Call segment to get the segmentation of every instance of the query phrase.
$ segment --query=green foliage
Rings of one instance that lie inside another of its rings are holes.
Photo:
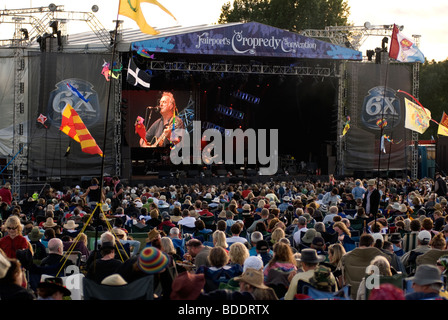
[[[434,60],[430,62],[426,61],[421,67],[420,72],[420,80],[419,85],[420,89],[419,94],[419,100],[423,106],[431,111],[431,116],[435,121],[440,122],[444,110],[448,115],[448,60],[440,62],[435,62]],[[433,122],[431,122],[430,126],[420,138],[424,140],[430,140],[432,135],[436,138],[438,126]]]
[[[223,5],[221,14],[218,23],[242,22],[257,22],[269,25],[275,27],[295,32],[307,29],[323,29],[327,26],[344,25],[348,25],[349,8],[346,0],[234,0],[233,5],[229,2]]]

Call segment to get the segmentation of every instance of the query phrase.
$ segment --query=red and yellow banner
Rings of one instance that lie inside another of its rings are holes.
[[[67,104],[62,113],[62,119],[61,123],[60,130],[76,141],[80,143],[82,151],[89,154],[98,154],[103,157],[103,153],[90,133],[80,117],[70,104]]]

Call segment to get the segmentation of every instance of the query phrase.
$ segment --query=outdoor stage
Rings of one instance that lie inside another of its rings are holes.
[[[397,171],[410,169],[410,151],[404,147],[411,139],[409,132],[403,129],[404,113],[403,97],[397,94],[398,88],[412,93],[415,75],[412,65],[363,60],[362,52],[255,22],[191,27],[164,28],[157,36],[149,36],[135,30],[120,30],[112,53],[110,32],[92,32],[67,36],[49,28],[45,38],[39,42],[22,39],[16,40],[22,47],[1,47],[0,52],[0,77],[5,86],[0,89],[5,111],[0,121],[0,158],[11,165],[2,173],[5,180],[13,180],[13,187],[20,192],[21,180],[25,183],[48,181],[76,184],[87,181],[87,177],[118,176],[129,182],[156,181],[165,182],[169,179],[239,179],[262,179],[338,175],[352,175],[361,171],[366,176],[376,169]],[[179,115],[190,131],[193,121],[201,121],[201,130],[218,129],[224,138],[231,130],[278,130],[276,157],[279,161],[277,174],[271,177],[258,176],[259,162],[248,166],[246,144],[235,146],[236,150],[244,153],[243,162],[224,169],[203,170],[194,166],[171,166],[169,156],[149,155],[139,149],[139,137],[135,131],[135,122],[138,116],[142,117],[148,126],[158,118],[157,112],[150,113],[148,107],[158,106],[162,91],[173,92]],[[104,153],[104,158],[82,152],[79,144],[60,131],[62,109],[68,104],[72,105]],[[375,124],[380,116],[378,107],[386,102],[386,119],[391,124],[386,133],[405,143],[394,145],[387,154],[378,156],[381,137]],[[144,73],[151,86],[144,88],[128,78],[130,71]],[[85,101],[67,88],[68,82],[89,99]],[[64,13],[57,8],[48,14],[48,20]],[[350,129],[345,136],[341,133],[350,116]],[[43,124],[36,121],[40,114],[48,118]],[[104,71],[108,61],[110,74]],[[140,70],[131,69],[131,62]],[[11,74],[16,81],[7,81]],[[250,174],[237,172],[249,170]]]

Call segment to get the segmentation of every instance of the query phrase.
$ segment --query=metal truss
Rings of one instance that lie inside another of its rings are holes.
[[[236,73],[243,74],[263,74],[284,75],[319,76],[326,77],[335,76],[335,72],[332,68],[315,66],[313,67],[309,66],[279,65],[260,65],[220,63],[183,62],[150,61],[150,67],[152,70],[173,71],[196,72]]]
[[[58,21],[58,29],[63,30],[67,21],[82,21],[86,22],[94,33],[107,49],[112,50],[112,36],[110,32],[104,28],[100,22],[93,13],[87,12],[65,11],[63,6],[51,5],[47,7],[16,9],[10,9],[0,10],[0,23],[17,23],[18,19],[22,25],[31,25],[30,30],[26,29],[27,35],[20,35],[20,32],[15,34],[13,40],[0,40],[0,46],[29,46],[36,40],[46,34],[52,34],[50,23],[54,21]],[[62,34],[65,38],[66,33]]]
[[[313,38],[329,39],[334,44],[354,48],[352,49],[358,50],[369,36],[391,36],[393,28],[393,25],[379,25],[373,26],[367,22],[362,26],[327,26],[324,30],[308,29],[301,32],[301,35]]]

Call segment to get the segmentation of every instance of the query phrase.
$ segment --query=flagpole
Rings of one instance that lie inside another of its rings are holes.
[[[104,183],[104,167],[106,155],[107,133],[108,124],[108,120],[110,105],[110,100],[112,85],[112,78],[109,84],[106,107],[105,125],[104,128],[103,149],[103,154],[101,167],[100,182],[100,189],[103,193]],[[118,7],[116,23],[113,38],[113,42],[112,57],[110,65],[111,67],[111,73],[113,68],[113,63],[115,59],[117,41],[117,37],[119,22],[119,13],[120,1]]]
[[[377,172],[378,170],[377,183],[377,188],[379,195],[380,193],[379,186],[380,177],[381,163],[381,151],[382,153],[381,146],[381,138],[382,140],[385,125],[384,124],[384,105],[386,93],[386,87],[388,79],[388,77],[389,61],[388,60],[386,66],[385,79],[383,95],[382,104],[381,116],[380,135],[379,147],[378,158],[378,167]],[[377,213],[379,212],[375,212],[374,215],[375,225],[377,221]],[[379,203],[381,203],[381,195],[380,195],[380,199]],[[387,182],[387,177],[386,180]]]

